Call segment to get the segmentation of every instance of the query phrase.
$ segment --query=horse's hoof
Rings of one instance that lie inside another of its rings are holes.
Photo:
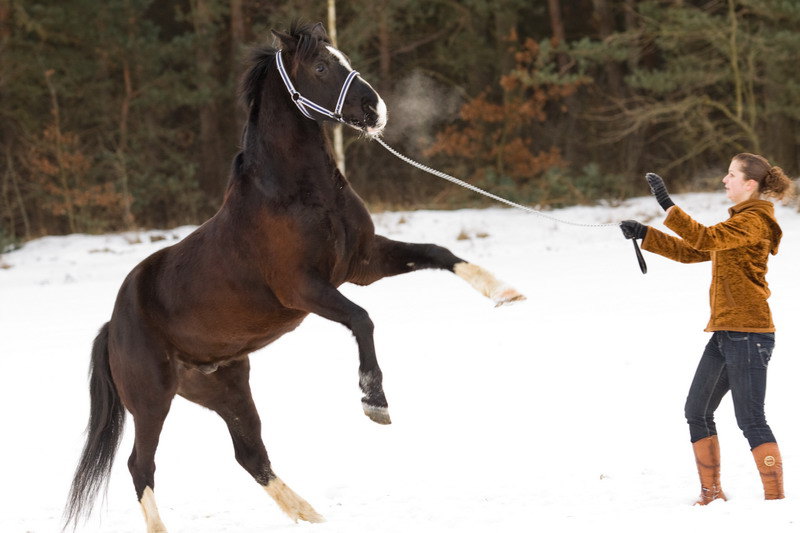
[[[365,403],[362,403],[363,410],[366,416],[367,416],[373,421],[379,424],[387,425],[391,424],[391,419],[387,407],[381,407],[369,405]]]
[[[492,298],[495,303],[495,307],[499,307],[505,304],[508,304],[523,301],[527,299],[524,295],[511,288],[506,289]]]

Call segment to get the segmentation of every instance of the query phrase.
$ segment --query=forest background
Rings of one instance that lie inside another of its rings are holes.
[[[479,186],[519,202],[545,207],[616,200],[646,193],[642,172],[654,171],[665,176],[673,193],[717,187],[732,154],[744,151],[762,153],[795,177],[800,169],[800,0],[341,0],[335,4],[338,45],[386,100],[391,117],[384,138],[399,150]],[[273,42],[269,29],[287,29],[293,19],[328,23],[328,3],[321,0],[268,1],[264,0],[0,0],[0,253],[40,235],[196,224],[213,214],[220,205],[232,158],[237,151],[245,112],[236,95],[250,45]],[[373,210],[480,206],[484,200],[403,164],[377,145],[345,131],[346,175]]]

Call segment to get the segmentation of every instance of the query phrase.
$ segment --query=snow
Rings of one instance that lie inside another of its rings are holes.
[[[645,252],[650,273],[641,275],[632,248],[616,227],[586,228],[563,225],[509,209],[395,212],[374,215],[378,232],[401,241],[435,242],[484,267],[528,296],[525,302],[498,308],[449,272],[425,271],[383,280],[369,287],[344,286],[341,291],[370,312],[393,425],[379,427],[362,414],[357,379],[357,349],[349,331],[312,315],[297,330],[252,356],[252,389],[263,421],[263,435],[276,473],[328,520],[322,524],[292,523],[236,463],[225,425],[216,415],[178,397],[174,402],[157,452],[156,500],[170,532],[412,532],[625,531],[797,531],[799,526],[800,432],[795,413],[800,401],[800,328],[795,327],[800,288],[793,278],[800,259],[800,215],[791,207],[777,208],[785,236],[779,255],[770,259],[771,304],[778,332],[769,378],[767,415],[783,451],[787,499],[765,503],[755,465],[726,397],[717,415],[723,459],[722,485],[730,501],[694,508],[699,486],[682,408],[694,369],[707,339],[709,265],[681,265]],[[0,470],[2,474],[0,532],[39,533],[60,531],[62,510],[88,418],[87,368],[92,339],[110,314],[119,285],[130,269],[150,253],[189,234],[191,226],[171,230],[42,238],[0,258],[0,312],[1,409]],[[130,416],[105,498],[78,531],[107,533],[146,531],[126,466],[133,434]],[[592,224],[632,218],[661,227],[662,211],[651,198],[637,198],[618,205],[569,208],[548,213],[562,219]],[[723,193],[675,195],[675,202],[706,225],[728,217]]]

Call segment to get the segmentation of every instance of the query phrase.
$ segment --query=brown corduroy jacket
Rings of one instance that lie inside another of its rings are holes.
[[[677,206],[671,209],[664,223],[681,238],[676,238],[649,226],[641,248],[680,262],[688,263],[712,261],[712,281],[710,291],[711,317],[705,331],[726,330],[748,332],[774,332],[775,328],[767,301],[770,293],[766,279],[768,256],[777,254],[782,232],[775,218],[773,204],[764,200],[748,200],[729,208],[730,219],[715,225],[707,227],[699,224]]]

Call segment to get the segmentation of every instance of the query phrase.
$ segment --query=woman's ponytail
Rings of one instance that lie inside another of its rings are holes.
[[[760,192],[765,195],[770,197],[774,197],[780,200],[792,196],[794,192],[794,183],[784,172],[780,167],[772,166],[767,173],[760,188]]]

